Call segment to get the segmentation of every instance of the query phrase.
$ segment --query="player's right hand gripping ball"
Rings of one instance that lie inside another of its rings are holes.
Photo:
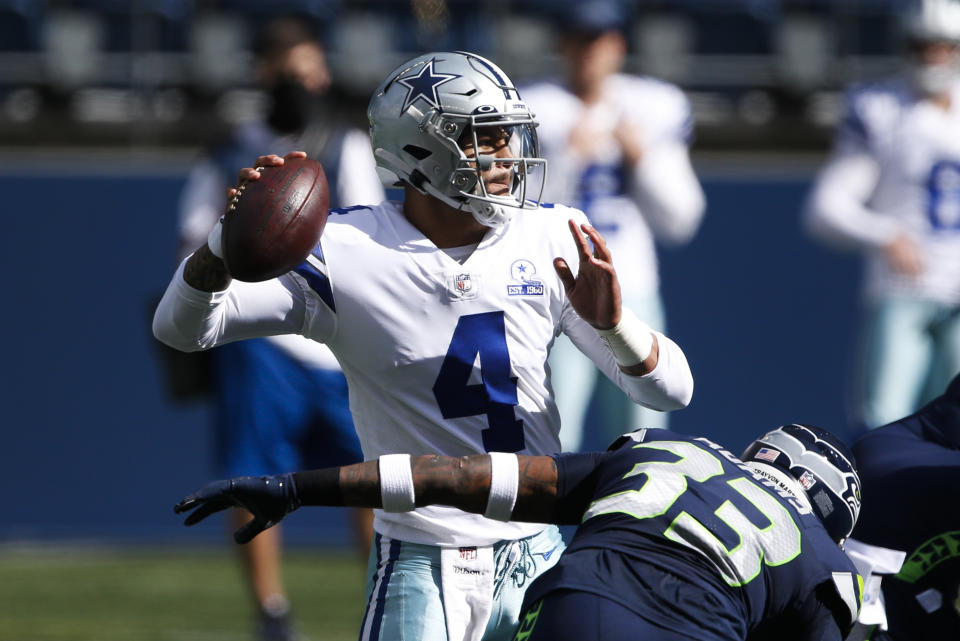
[[[282,166],[259,168],[260,178],[240,185],[237,193],[230,201],[223,221],[222,244],[225,265],[232,277],[242,281],[257,282],[273,278],[290,271],[303,262],[318,243],[329,213],[329,189],[323,166],[313,158],[286,159]]]

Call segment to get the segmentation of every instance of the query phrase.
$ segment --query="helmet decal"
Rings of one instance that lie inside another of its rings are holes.
[[[434,65],[436,57],[425,64],[418,73],[399,78],[397,82],[406,87],[408,91],[401,108],[401,114],[418,99],[422,99],[433,107],[440,107],[440,102],[437,90],[440,85],[460,77],[458,74],[434,73]]]

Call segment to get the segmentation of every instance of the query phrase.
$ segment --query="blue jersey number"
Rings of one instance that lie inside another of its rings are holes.
[[[461,316],[459,320],[433,388],[433,392],[444,419],[450,419],[486,414],[489,427],[481,432],[485,451],[517,452],[525,448],[523,422],[515,418],[514,407],[518,405],[517,377],[512,376],[505,330],[504,315],[502,311]],[[469,383],[478,355],[482,384]]]
[[[960,163],[949,161],[940,161],[932,167],[927,183],[928,193],[928,214],[932,228],[936,231],[953,230],[960,230]]]

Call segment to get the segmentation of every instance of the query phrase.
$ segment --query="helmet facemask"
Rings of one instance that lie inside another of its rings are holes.
[[[427,188],[428,192],[455,208],[468,210],[479,223],[496,228],[509,220],[512,208],[537,209],[545,183],[546,161],[540,158],[536,123],[528,111],[507,114],[475,114],[467,116],[433,113],[427,114],[423,133],[437,138],[450,153],[455,154],[447,184],[434,183],[436,191]]]

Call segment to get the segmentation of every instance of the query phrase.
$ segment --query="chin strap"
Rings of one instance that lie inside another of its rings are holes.
[[[489,202],[473,199],[468,199],[468,209],[472,216],[480,223],[488,227],[499,227],[507,223],[511,217],[511,212],[503,206]]]

